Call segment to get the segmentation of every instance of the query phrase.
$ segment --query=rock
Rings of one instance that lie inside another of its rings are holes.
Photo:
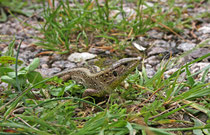
[[[156,64],[160,63],[160,61],[156,56],[152,56],[148,58],[145,60],[145,63],[147,63],[153,66],[158,65]]]
[[[168,78],[175,72],[179,69],[177,68],[173,68],[171,69],[167,70],[169,71],[164,72],[165,77]]]
[[[127,56],[132,57],[138,57],[139,55],[139,53],[135,50],[130,48],[126,48],[124,51]]]
[[[159,32],[155,30],[151,30],[146,33],[150,36],[149,37],[156,39],[162,39],[163,37],[163,33],[161,32]]]
[[[167,50],[163,48],[159,47],[155,47],[151,48],[148,52],[148,56],[155,55],[167,52]]]
[[[50,67],[46,64],[42,64],[41,67],[42,68],[46,69]]]
[[[144,47],[148,48],[150,46],[150,42],[145,39],[147,38],[143,37],[138,37],[138,40],[135,41],[136,43]]]
[[[82,53],[75,53],[71,54],[68,58],[69,61],[72,62],[78,63],[85,62],[87,60],[95,58],[97,55],[88,53],[89,52],[84,52]]]
[[[124,12],[125,10],[126,16],[126,17],[130,18],[131,17],[135,15],[136,15],[136,11],[133,9],[129,7],[123,7]]]
[[[176,46],[176,42],[175,41],[171,41],[173,42],[170,42],[170,46],[173,48],[177,47]]]
[[[8,50],[4,48],[7,48],[7,45],[6,44],[2,44],[0,40],[0,48],[1,54],[3,54],[3,50],[6,51]],[[0,37],[0,39],[1,39],[1,38]],[[5,52],[4,51],[4,53],[5,53]]]
[[[17,24],[18,23],[13,23],[12,22],[11,27],[15,28]]]
[[[8,35],[9,27],[11,26],[7,25],[4,25],[1,30],[2,31],[0,31],[2,35]]]
[[[52,53],[54,54],[49,58],[54,61],[57,61],[62,60],[67,58],[63,58],[62,55],[56,53]]]
[[[44,68],[36,70],[39,71],[44,77],[48,77],[53,75],[59,72],[61,72],[61,69],[59,68]]]
[[[29,29],[27,32],[27,34],[32,35],[34,35],[35,31],[33,29]]]
[[[26,33],[22,31],[17,34],[21,37],[27,37]]]
[[[29,45],[24,42],[23,41],[20,47],[22,49],[27,49],[28,46]]]
[[[95,48],[91,47],[88,51],[89,53],[94,54],[101,54],[105,53],[105,50],[97,48]]]
[[[209,63],[201,62],[199,63],[194,63],[190,68],[191,73],[193,74],[200,71],[210,65]],[[202,76],[203,76],[203,72],[202,72],[197,75],[193,77],[196,77],[196,80],[201,80]],[[206,80],[204,81],[210,82],[210,71],[208,71],[207,76],[205,78]]]
[[[66,67],[64,68],[68,68],[67,69],[76,67],[76,64],[71,62],[66,62],[64,66]]]
[[[194,48],[196,45],[195,43],[181,43],[177,48],[185,52],[186,51],[188,51]]]
[[[151,78],[155,75],[155,71],[153,67],[152,69],[152,66],[148,64],[147,63],[145,69],[146,67],[146,72],[148,77]]]
[[[66,62],[62,60],[60,61],[55,61],[52,65],[52,67],[57,67],[61,68],[64,67],[65,63]]]
[[[191,53],[189,55],[193,58],[195,59],[207,54],[210,52],[210,49],[206,48],[199,48],[197,49]]]
[[[154,5],[154,3],[145,1],[146,5],[149,7],[153,7]]]
[[[106,52],[105,50],[105,53],[106,55],[110,55],[111,53],[111,52],[107,50]]]
[[[203,33],[204,34],[208,34],[206,33],[210,34],[210,26],[203,26],[202,28],[201,26],[198,30],[198,31]]]
[[[145,4],[142,5],[142,9],[144,10],[145,9],[150,8],[154,6],[154,4],[150,2],[146,2],[145,0]]]
[[[147,49],[145,47],[141,46],[141,45],[134,42],[131,44],[140,51],[145,51]]]
[[[6,90],[6,87],[7,89],[9,84],[4,82],[3,82],[1,82],[0,85],[0,93]]]
[[[68,69],[76,67],[76,64],[68,61],[60,60],[62,61],[55,61],[52,65],[52,67],[65,68],[70,68]]]
[[[167,42],[163,40],[156,40],[155,42],[154,40],[154,44],[153,42],[154,46],[159,47],[164,47],[169,48],[170,46],[171,45]]]
[[[50,56],[43,56],[39,58],[40,60],[40,65],[45,64],[47,64],[49,62],[50,58]]]
[[[145,68],[152,68],[152,66],[148,64],[147,65],[146,63]]]
[[[29,61],[27,60],[32,59],[32,62],[35,57],[37,53],[38,52],[34,52],[27,50],[24,51],[20,51],[19,56],[21,58],[25,61]]]
[[[132,18],[136,16],[136,11],[133,9],[129,7],[123,7],[123,11],[124,11],[126,17],[128,18]],[[119,22],[123,20],[122,14],[121,14],[119,10],[110,10],[111,12],[110,13],[110,17],[115,17],[115,20]]]
[[[208,40],[210,36],[209,34],[205,34],[201,35],[199,33],[198,39],[201,41]]]
[[[181,64],[179,65],[184,65],[184,64],[193,60],[193,58],[188,55],[187,56],[181,57],[178,59],[177,63]]]

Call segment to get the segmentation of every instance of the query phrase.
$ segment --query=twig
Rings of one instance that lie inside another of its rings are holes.
[[[20,117],[16,117],[14,114],[14,118],[15,117],[21,121],[29,127],[35,130],[39,130],[33,127],[21,118]]]
[[[160,116],[161,115],[162,115],[167,112],[168,112],[173,109],[177,107],[178,106],[172,106],[172,107],[156,115],[149,118],[150,119],[152,119]]]

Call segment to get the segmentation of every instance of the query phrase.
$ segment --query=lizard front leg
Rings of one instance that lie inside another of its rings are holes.
[[[89,96],[96,96],[98,92],[97,90],[93,89],[88,88],[90,89],[86,89],[83,94],[82,97],[85,98],[86,97],[89,101]],[[88,107],[88,104],[87,103],[83,103],[83,107],[86,108]],[[89,107],[90,107],[90,106],[89,105]]]
[[[100,100],[101,102],[101,99],[104,99],[104,95],[106,95],[106,93],[100,91],[95,89],[87,88],[89,89],[86,89],[82,96],[84,97],[82,98],[87,97],[87,100],[91,102],[94,102],[95,102],[95,100],[93,101],[93,99],[90,99],[89,96],[93,97],[91,96],[93,96],[94,98],[95,96],[97,99],[98,102],[98,99]],[[85,108],[90,107],[87,103],[83,103],[83,107]],[[99,98],[96,97],[98,97],[101,97]]]
[[[82,96],[83,97],[92,96],[101,97],[101,93],[97,90],[88,88],[89,89],[86,89]]]

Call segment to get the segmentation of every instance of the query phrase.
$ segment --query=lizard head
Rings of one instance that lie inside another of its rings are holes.
[[[121,59],[113,64],[112,63],[111,67],[103,71],[105,72],[101,73],[100,78],[101,81],[106,84],[109,88],[113,89],[117,87],[131,72],[135,69],[140,62],[141,57],[136,57],[138,58],[127,58]]]

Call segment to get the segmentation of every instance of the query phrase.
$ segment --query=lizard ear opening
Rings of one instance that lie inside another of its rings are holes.
[[[115,71],[113,71],[113,75],[116,77],[117,76],[117,72]]]

